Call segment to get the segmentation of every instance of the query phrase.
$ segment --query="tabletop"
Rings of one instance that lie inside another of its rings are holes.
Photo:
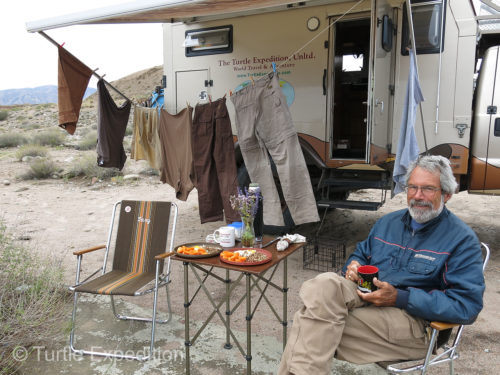
[[[219,256],[217,256],[206,258],[186,258],[176,255],[172,256],[173,261],[174,260],[190,263],[194,263],[199,265],[212,266],[219,268],[227,269],[245,273],[260,274],[266,271],[278,263],[285,258],[292,254],[297,250],[303,247],[306,243],[296,243],[290,244],[286,250],[278,252],[276,248],[277,241],[263,248],[264,249],[270,251],[272,255],[272,261],[260,265],[244,266],[234,265],[222,262]],[[264,244],[274,239],[275,237],[265,235],[262,242]],[[238,248],[238,242],[234,248],[228,248],[225,250],[230,250]]]

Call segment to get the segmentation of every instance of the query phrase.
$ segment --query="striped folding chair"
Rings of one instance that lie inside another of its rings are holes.
[[[75,353],[128,359],[145,360],[149,359],[153,353],[156,323],[167,323],[171,318],[171,309],[169,291],[171,259],[176,227],[178,209],[175,203],[167,202],[137,201],[129,201],[125,200],[114,204],[107,244],[73,252],[77,257],[76,284],[70,288],[74,293],[74,302],[72,315],[72,328],[70,334],[70,348]],[[76,349],[74,345],[75,325],[78,297],[79,293],[90,293],[100,295],[110,295],[112,310],[116,318],[123,320],[138,320],[152,323],[150,350],[147,356],[136,356],[119,354],[107,352],[97,352],[90,350]],[[152,317],[137,317],[121,315],[116,312],[113,296],[117,295],[128,296],[140,296],[154,292]],[[101,249],[105,249],[103,266],[86,279],[80,283],[80,274],[83,255]],[[158,291],[162,286],[166,286],[168,313],[168,317],[164,320],[156,320]],[[115,221],[116,211],[120,206],[120,212],[114,250],[113,265],[111,271],[106,272],[106,268]],[[170,235],[170,240],[167,252],[167,240]],[[164,267],[165,259],[167,259],[166,271]]]

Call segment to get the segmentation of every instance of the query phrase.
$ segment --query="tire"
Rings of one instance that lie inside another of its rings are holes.
[[[271,162],[272,170],[276,186],[278,190],[279,195],[282,208],[284,223],[286,224],[283,226],[278,226],[268,225],[264,224],[264,234],[268,234],[277,235],[282,234],[289,233],[295,228],[295,224],[293,220],[288,207],[284,199],[276,168],[273,162]],[[243,162],[238,168],[237,174],[238,182],[240,188],[248,188],[251,181],[246,167]]]

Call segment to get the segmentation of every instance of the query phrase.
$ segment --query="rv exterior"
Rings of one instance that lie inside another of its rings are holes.
[[[415,47],[421,88],[425,99],[416,117],[415,129],[420,152],[443,155],[450,159],[461,190],[479,193],[500,193],[500,120],[497,116],[500,99],[499,49],[500,41],[500,6],[488,0],[411,0],[411,8],[402,0],[308,0],[297,2],[282,0],[147,0],[27,23],[28,32],[42,32],[54,28],[79,24],[157,22],[163,24],[164,42],[165,108],[174,114],[186,106],[226,96],[273,71],[272,63],[276,64],[281,86],[291,112],[319,206],[376,210],[385,201],[385,192],[392,187],[392,170],[397,149],[409,70],[408,46]],[[382,193],[379,202],[358,202],[347,199],[349,192],[365,188],[378,188]],[[239,155],[234,108],[228,99],[236,150]],[[242,157],[237,157],[242,180],[248,179]],[[479,78],[475,80],[480,62]],[[479,15],[477,9],[489,15]]]
[[[165,104],[168,111],[177,112],[189,104],[225,96],[273,71],[272,62],[276,64],[283,92],[287,100],[319,202],[330,207],[377,209],[384,201],[385,195],[377,202],[358,202],[346,200],[350,191],[366,188],[390,189],[408,78],[410,37],[406,5],[403,1],[378,0],[359,2],[324,1],[322,5],[310,6],[304,1],[281,11],[205,21],[164,24],[164,71],[167,77]],[[476,107],[473,112],[478,26],[472,2],[462,0],[414,1],[412,11],[420,83],[425,100],[417,116],[415,127],[420,151],[443,155],[450,159],[461,190],[488,193],[500,192],[500,124],[489,114],[495,95],[498,48],[489,51],[486,55],[476,92]],[[228,99],[237,148],[234,110]]]

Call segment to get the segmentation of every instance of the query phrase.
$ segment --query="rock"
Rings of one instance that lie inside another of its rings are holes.
[[[23,162],[29,162],[33,160],[33,157],[28,155],[26,156],[25,156],[20,160]]]
[[[125,175],[123,178],[124,182],[126,180],[136,180],[140,179],[140,175],[136,174],[127,174],[129,175]]]
[[[22,192],[30,189],[27,187],[22,187],[14,191],[17,192]]]
[[[11,184],[11,182],[10,181],[6,179],[7,180],[3,180],[3,184],[7,186]]]
[[[31,236],[27,235],[22,235],[18,237],[18,240],[27,241],[31,240]]]

